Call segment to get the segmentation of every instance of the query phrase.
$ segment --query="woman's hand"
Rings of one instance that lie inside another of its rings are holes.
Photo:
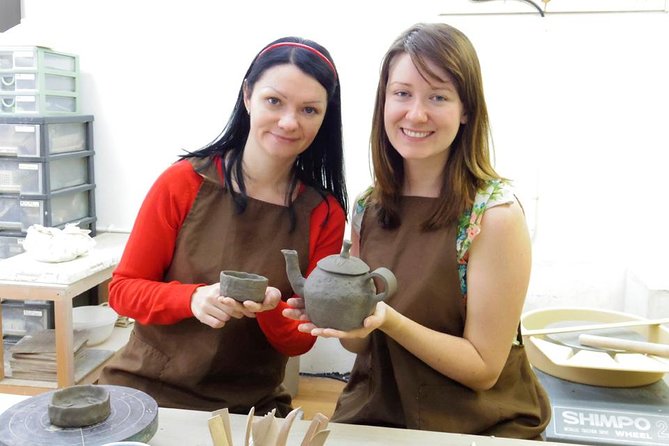
[[[292,308],[283,309],[282,315],[287,318],[299,321],[303,321],[308,322],[308,318],[306,314],[305,308],[304,299],[300,297],[292,297],[287,300],[287,305]]]
[[[343,331],[330,328],[320,328],[311,323],[299,325],[298,329],[304,332],[308,332],[315,336],[319,336],[327,338],[350,339],[362,339],[367,337],[373,330],[380,328],[386,323],[389,306],[383,302],[378,302],[373,314],[364,319],[362,327],[348,331]]]
[[[319,336],[328,338],[349,339],[356,339],[365,338],[374,330],[381,327],[386,321],[388,312],[388,306],[383,302],[377,303],[375,310],[373,314],[364,319],[362,327],[354,330],[344,331],[328,328],[317,327],[312,323],[309,320],[305,310],[304,299],[299,297],[292,297],[287,302],[291,309],[284,309],[282,313],[284,317],[299,321],[305,321],[305,323],[299,325],[298,330],[302,332],[309,333],[315,336]]]
[[[191,298],[191,310],[194,316],[201,322],[213,328],[221,328],[232,318],[239,319],[243,317],[255,317],[254,312],[248,309],[241,303],[229,297],[220,296],[220,283],[200,287],[196,289]]]
[[[274,287],[266,287],[265,298],[263,302],[256,302],[248,300],[243,302],[243,306],[247,311],[251,312],[251,317],[255,317],[255,313],[267,311],[275,309],[281,299],[281,294],[280,290]]]

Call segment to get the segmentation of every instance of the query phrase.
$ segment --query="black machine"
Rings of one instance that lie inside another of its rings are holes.
[[[643,387],[623,388],[601,387],[575,383],[551,376],[535,368],[535,372],[551,398],[552,419],[545,432],[546,440],[556,442],[596,445],[650,446],[669,446],[669,387],[664,379]]]

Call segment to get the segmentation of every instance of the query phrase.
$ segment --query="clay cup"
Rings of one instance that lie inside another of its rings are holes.
[[[225,270],[220,273],[220,292],[221,296],[230,297],[238,301],[242,302],[246,300],[250,300],[256,302],[262,302],[265,298],[265,292],[268,285],[268,279],[263,276],[251,273]]]

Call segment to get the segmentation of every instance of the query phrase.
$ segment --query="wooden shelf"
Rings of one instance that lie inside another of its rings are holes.
[[[74,384],[88,384],[95,383],[99,377],[102,369],[128,341],[132,329],[132,325],[125,327],[115,327],[113,332],[109,339],[102,343],[91,347],[93,349],[113,351],[115,353]],[[16,394],[21,395],[36,395],[48,391],[53,390],[59,387],[56,382],[35,380],[17,379],[6,377],[0,381],[0,393]]]
[[[87,255],[68,262],[48,264],[32,260],[28,254],[22,254],[0,261],[0,269],[3,273],[0,277],[0,297],[21,300],[45,300],[54,302],[54,317],[56,340],[57,370],[57,387],[66,387],[75,384],[74,371],[72,313],[72,298],[110,279],[113,271],[118,263],[128,237],[127,233],[104,233],[95,237],[96,247]],[[36,384],[41,382],[5,379],[4,372],[4,361],[0,361],[0,391],[7,391],[7,387],[17,387],[19,391],[25,391],[24,387],[44,387]],[[0,342],[0,358],[4,358],[4,345]],[[0,333],[2,311],[0,305]]]

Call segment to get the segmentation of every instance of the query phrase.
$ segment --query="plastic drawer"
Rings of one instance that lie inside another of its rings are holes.
[[[0,47],[0,71],[12,71],[24,69],[44,71],[45,70],[55,70],[73,72],[78,72],[79,70],[77,55],[55,51],[47,47],[33,46],[20,47]]]
[[[63,157],[50,160],[46,162],[24,161],[8,158],[0,158],[0,193],[12,193],[40,195],[66,188],[89,183],[89,168],[90,156],[86,157]]]
[[[9,73],[0,73],[0,92],[76,92],[78,91],[78,76],[74,74],[40,73],[20,72],[11,72]]]
[[[92,116],[66,117],[43,117],[39,118],[8,116],[0,116],[0,156],[35,157],[43,157],[53,154],[73,152],[91,149],[88,139],[91,132]]]
[[[54,328],[53,311],[53,303],[46,301],[28,301],[6,300],[2,302],[2,334],[5,336],[22,336],[37,331],[50,328]]]
[[[25,239],[25,237],[8,236],[0,236],[0,259],[4,259],[20,254],[24,252],[23,246],[23,242]]]
[[[90,203],[94,203],[91,198],[92,188],[83,190],[79,187],[72,191],[57,194],[48,199],[31,199],[19,196],[0,195],[0,231],[19,232],[25,233],[30,226],[34,224],[50,227],[62,226],[66,223],[78,221],[93,216]]]
[[[78,93],[68,94],[46,93],[26,94],[6,93],[0,91],[0,114],[38,114],[43,115],[69,113],[78,113],[79,109],[79,102]]]

